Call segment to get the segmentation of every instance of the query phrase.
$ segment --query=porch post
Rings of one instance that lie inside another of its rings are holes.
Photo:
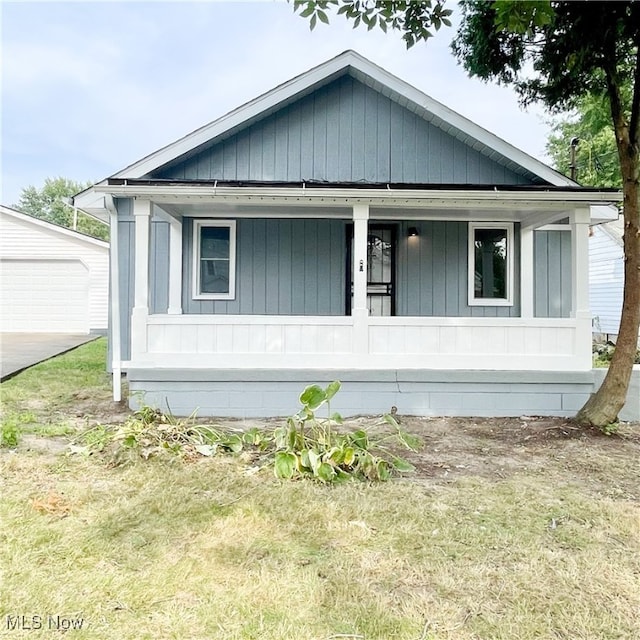
[[[149,313],[148,305],[149,295],[149,241],[151,206],[151,201],[135,198],[133,204],[133,211],[135,222],[134,306],[132,311],[131,334],[131,358],[146,353],[147,349],[147,321]]]
[[[111,305],[110,312],[110,336],[112,360],[112,397],[115,402],[120,402],[122,398],[121,364],[122,360],[121,353],[121,326],[120,303],[119,268],[119,238],[118,213],[112,196],[108,193],[105,197],[105,206],[109,212],[110,220],[110,301]]]
[[[353,242],[353,300],[352,313],[354,333],[354,344],[355,354],[368,354],[369,344],[367,293],[368,251],[367,253],[369,208],[368,204],[355,204],[353,208],[354,231]]]
[[[588,208],[580,208],[573,211],[570,216],[571,236],[572,280],[572,297],[571,316],[576,319],[576,337],[575,354],[579,361],[581,368],[590,369],[592,360],[591,351],[591,316],[589,304],[589,264],[588,247],[590,212]]]
[[[169,265],[170,269],[169,276],[169,290],[168,313],[176,315],[182,314],[182,309],[181,305],[182,297],[182,222],[173,218],[170,221],[170,254]]]
[[[534,229],[530,228],[521,228],[520,233],[520,296],[521,318],[534,318]]]

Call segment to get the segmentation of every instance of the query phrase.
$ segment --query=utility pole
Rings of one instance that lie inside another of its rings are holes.
[[[571,180],[576,181],[576,168],[577,170],[576,161],[576,150],[578,145],[580,141],[578,137],[573,137],[570,142],[570,149],[571,159],[569,167],[570,169],[570,176]]]

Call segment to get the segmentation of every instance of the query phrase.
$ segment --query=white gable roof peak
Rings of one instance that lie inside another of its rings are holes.
[[[348,50],[335,57],[280,85],[260,96],[116,173],[113,178],[140,178],[215,139],[264,117],[326,84],[344,73],[349,73],[358,80],[397,101],[427,120],[492,158],[502,157],[502,161],[509,169],[527,172],[555,186],[579,186],[575,182],[510,144],[370,61],[354,51]]]
[[[72,230],[54,223],[26,214],[6,206],[0,204],[0,214],[8,216],[18,220],[46,230],[55,233],[68,237],[75,241],[98,246],[105,249],[109,249],[109,243],[80,232]]]

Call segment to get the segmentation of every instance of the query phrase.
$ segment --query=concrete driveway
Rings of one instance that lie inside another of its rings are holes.
[[[75,348],[101,336],[84,334],[38,333],[0,333],[0,380],[4,380],[9,378],[23,370],[43,361]]]

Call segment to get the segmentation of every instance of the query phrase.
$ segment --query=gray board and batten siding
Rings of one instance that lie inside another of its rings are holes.
[[[534,312],[536,317],[569,317],[571,312],[572,290],[571,243],[571,235],[570,231],[551,230],[553,231],[535,231],[534,236]]]
[[[345,313],[346,251],[345,222],[341,220],[321,219],[237,219],[236,294],[233,300],[194,300],[192,296],[193,270],[193,219],[183,218],[183,312],[191,314],[308,315],[339,316]]]
[[[348,75],[344,75],[242,129],[214,139],[199,149],[156,170],[145,177],[156,179],[284,182],[321,181],[333,183],[386,183],[496,185],[519,185],[532,184],[531,180],[483,154],[472,146],[464,143],[399,103]]]
[[[344,315],[346,306],[346,222],[341,220],[241,219],[237,220],[237,287],[235,300],[227,301],[194,300],[192,296],[193,219],[185,218],[183,222],[183,314]],[[467,223],[448,221],[412,221],[410,225],[419,227],[419,243],[408,243],[408,222],[399,223],[396,274],[396,314],[407,316],[443,316],[447,317],[492,316],[519,316],[519,228],[516,224],[515,243],[515,303],[513,307],[470,307],[467,303]],[[568,233],[557,231],[539,232],[534,233],[536,262],[535,293],[537,317],[568,317],[570,309],[570,242]],[[123,359],[130,358],[130,320],[134,299],[134,222],[130,199],[118,199],[120,256],[121,330]],[[152,218],[150,239],[150,313],[167,313],[169,278],[169,231],[167,222]]]
[[[519,224],[514,225],[514,306],[468,306],[468,223],[453,221],[413,221],[401,223],[398,235],[397,284],[396,315],[405,316],[454,317],[516,317],[520,316],[519,237]],[[408,227],[415,227],[418,232],[417,238],[408,238]]]

